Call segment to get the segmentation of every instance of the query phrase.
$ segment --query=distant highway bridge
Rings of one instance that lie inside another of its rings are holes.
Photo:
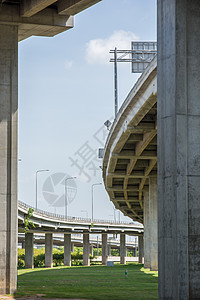
[[[137,236],[139,237],[139,262],[142,262],[143,252],[143,245],[141,242],[143,238],[143,225],[136,222],[116,222],[105,220],[94,220],[82,218],[72,217],[65,218],[63,215],[58,215],[39,210],[33,210],[33,216],[29,218],[34,224],[35,227],[31,227],[24,236],[25,226],[24,224],[30,208],[34,208],[20,201],[19,200],[18,209],[18,242],[25,244],[25,265],[28,269],[33,267],[33,251],[34,243],[41,244],[45,244],[45,267],[53,267],[53,255],[52,257],[53,244],[58,245],[64,245],[64,265],[71,266],[71,253],[74,243],[78,245],[83,245],[83,265],[90,265],[89,257],[89,253],[92,252],[92,246],[96,244],[97,246],[97,240],[91,239],[90,234],[101,234],[102,238],[99,242],[102,246],[102,263],[106,264],[111,251],[111,247],[120,247],[120,261],[123,265],[126,261],[126,252],[128,247],[136,248],[136,243],[126,243],[126,235]],[[120,234],[120,241],[113,239],[108,239],[108,234]]]

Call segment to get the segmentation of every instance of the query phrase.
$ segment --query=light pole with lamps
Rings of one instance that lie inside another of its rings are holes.
[[[65,217],[66,219],[68,214],[67,211],[67,205],[68,207],[67,200],[67,180],[74,179],[77,177],[69,177],[65,179]]]
[[[94,183],[96,184],[92,184],[92,190],[91,188],[92,192],[92,217],[91,221],[93,224],[93,217],[94,211],[93,206],[94,208],[93,198],[93,194],[94,186],[101,185],[103,184],[101,183]]]
[[[37,170],[36,173],[36,211],[38,206],[37,195],[37,176],[39,172],[46,172],[50,170],[43,169],[41,170]]]

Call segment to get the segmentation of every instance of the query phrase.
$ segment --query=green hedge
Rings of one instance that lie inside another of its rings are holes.
[[[44,267],[45,265],[45,249],[43,248],[41,249],[34,249],[34,267]],[[53,265],[55,266],[64,265],[64,250],[61,248],[60,250],[54,249],[53,250]],[[74,253],[71,253],[72,265],[82,265],[83,255],[83,253],[79,251],[81,250],[76,248]],[[25,249],[18,249],[18,268],[24,268],[25,266]],[[90,259],[94,258],[91,255],[90,254]]]

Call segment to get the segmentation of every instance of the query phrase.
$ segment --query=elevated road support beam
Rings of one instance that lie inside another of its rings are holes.
[[[20,13],[21,17],[30,17],[44,9],[50,5],[56,2],[56,0],[22,0],[20,6]]]
[[[73,16],[62,16],[57,14],[57,10],[54,8],[47,8],[44,10],[29,18],[25,18],[20,16],[20,11],[19,13],[20,7],[17,5],[11,5],[3,4],[0,8],[0,24],[9,25],[14,25],[18,26],[18,41],[20,41],[34,35],[37,36],[46,36],[51,37],[57,34],[65,31],[73,27]]]
[[[102,0],[58,0],[58,12],[59,14],[70,15],[74,15],[80,12],[97,3],[101,1]]]
[[[200,273],[200,185],[200,100],[200,46],[200,2],[196,0],[174,0],[168,1],[158,0],[158,185],[159,239],[159,299],[200,299],[200,287],[199,283]]]

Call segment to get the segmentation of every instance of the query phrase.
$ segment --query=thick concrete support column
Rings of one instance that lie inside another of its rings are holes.
[[[138,243],[139,253],[139,257],[138,261],[139,263],[143,263],[144,249],[144,247],[143,236],[138,236]]]
[[[200,274],[200,164],[200,73],[200,1],[194,0],[174,0],[168,1],[158,0],[158,192],[159,232],[159,299],[200,299],[200,286],[199,282]]]
[[[144,192],[144,267],[146,268],[150,268],[150,237],[149,220],[149,189],[145,189]]]
[[[71,266],[71,234],[64,234],[64,265],[67,266]]]
[[[90,245],[89,244],[89,234],[87,233],[83,233],[83,264],[84,266],[88,266],[90,265],[89,252]]]
[[[18,209],[17,198],[17,165],[18,161],[17,157],[18,139],[17,131],[18,125],[18,27],[9,25],[0,25],[0,171],[1,169],[0,178],[0,294],[12,294],[16,291],[17,283],[17,229],[18,225],[17,220]]]
[[[33,237],[33,233],[26,233],[25,236],[25,268],[32,268],[34,267],[33,262],[33,248],[34,242]]]
[[[155,271],[159,270],[158,269],[158,219],[157,200],[157,176],[150,176],[149,183],[149,220],[150,240],[150,270]]]
[[[126,264],[126,244],[125,235],[126,234],[122,233],[120,235],[120,264]]]
[[[45,267],[50,268],[54,267],[53,266],[53,244],[52,233],[46,233],[45,236]]]
[[[107,233],[102,233],[102,265],[106,265],[107,264],[108,254],[108,250],[107,245],[108,247],[107,242]]]
[[[90,253],[93,257],[93,245],[90,245]]]

